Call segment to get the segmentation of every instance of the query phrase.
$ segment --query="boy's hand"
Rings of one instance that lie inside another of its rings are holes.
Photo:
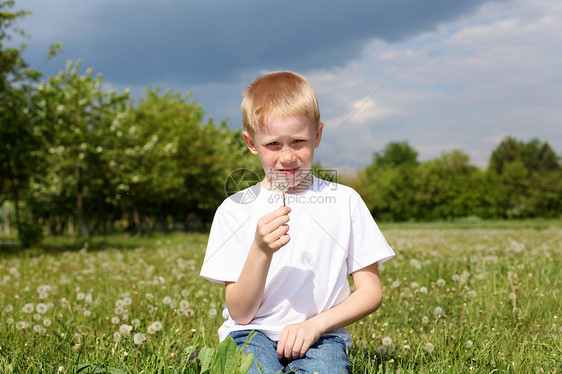
[[[308,349],[322,337],[322,330],[313,322],[315,321],[311,319],[300,323],[287,325],[282,331],[277,346],[277,353],[280,358],[284,357],[291,360],[304,357]]]
[[[254,242],[261,251],[268,255],[271,255],[289,242],[290,238],[287,233],[289,229],[287,223],[289,219],[288,213],[291,211],[290,207],[280,207],[274,211],[265,215],[258,220]]]

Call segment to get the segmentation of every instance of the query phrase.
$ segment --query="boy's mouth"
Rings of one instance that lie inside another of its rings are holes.
[[[298,168],[290,169],[278,169],[278,172],[283,174],[287,176],[291,176],[295,174],[298,170],[300,168],[296,167]]]

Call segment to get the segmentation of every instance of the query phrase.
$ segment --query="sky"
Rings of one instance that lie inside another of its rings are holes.
[[[67,60],[82,60],[84,69],[90,67],[103,75],[105,87],[120,91],[129,88],[133,97],[140,98],[147,87],[192,93],[193,97],[217,123],[225,120],[233,130],[241,127],[240,105],[242,90],[259,75],[268,71],[293,70],[306,76],[317,92],[324,129],[323,140],[314,157],[325,166],[356,170],[371,163],[374,152],[379,152],[391,141],[406,141],[418,152],[420,161],[430,160],[452,150],[461,150],[469,155],[471,164],[484,168],[492,152],[507,135],[525,141],[535,138],[548,142],[557,153],[562,155],[562,2],[549,0],[480,0],[462,1],[440,0],[349,1],[335,0],[243,0],[235,2],[223,0],[180,1],[116,0],[77,1],[73,0],[16,0],[16,7],[34,12],[16,24],[30,36],[24,56],[29,65],[40,70],[48,77],[64,69]],[[62,53],[49,60],[45,58],[49,45],[62,42]]]

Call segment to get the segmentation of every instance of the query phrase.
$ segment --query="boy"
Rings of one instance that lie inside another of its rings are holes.
[[[265,178],[255,186],[239,193],[253,193],[254,199],[226,199],[217,210],[212,225],[201,276],[212,281],[224,283],[226,304],[223,315],[226,320],[219,330],[220,341],[230,335],[246,353],[252,352],[255,360],[249,372],[345,373],[351,371],[347,356],[351,343],[351,338],[345,327],[376,310],[381,304],[382,290],[376,266],[395,255],[376,225],[360,196],[351,188],[319,179],[309,174],[315,149],[320,145],[323,127],[320,118],[316,94],[305,78],[293,72],[274,72],[259,77],[244,92],[242,107],[245,142],[251,153],[258,156],[265,172]],[[352,276],[356,290],[351,294],[347,275]]]

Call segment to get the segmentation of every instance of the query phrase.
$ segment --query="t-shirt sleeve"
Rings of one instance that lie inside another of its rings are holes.
[[[246,222],[239,222],[233,211],[231,211],[223,204],[217,210],[213,219],[203,264],[201,269],[200,276],[211,281],[224,284],[227,281],[237,281],[246,259],[249,246],[245,233],[246,229],[245,226]]]
[[[375,222],[368,208],[360,196],[356,192],[351,196],[350,205],[352,219],[351,236],[347,262],[348,270],[348,274],[361,269],[374,263],[381,264],[393,257],[395,254]]]

